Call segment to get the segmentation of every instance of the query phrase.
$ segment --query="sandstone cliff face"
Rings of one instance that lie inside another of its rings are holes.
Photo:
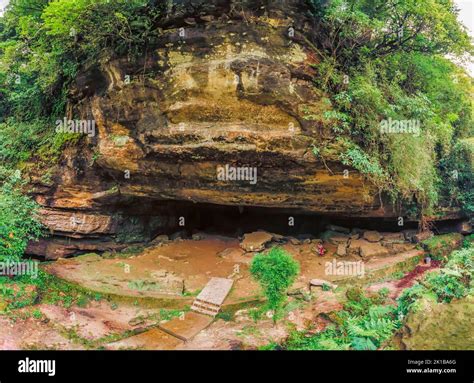
[[[162,36],[136,61],[116,57],[86,71],[78,77],[76,88],[71,90],[71,107],[80,118],[96,120],[96,137],[84,137],[81,145],[68,148],[49,185],[37,184],[37,201],[44,206],[44,221],[53,233],[76,239],[69,254],[80,248],[81,239],[92,238],[111,244],[123,235],[154,233],[176,224],[177,213],[167,201],[183,201],[224,205],[271,207],[348,217],[393,217],[397,215],[388,205],[382,210],[378,190],[355,171],[344,166],[338,160],[338,149],[334,145],[333,135],[324,122],[323,113],[331,108],[328,98],[311,82],[319,59],[298,32],[293,35],[291,26],[310,32],[311,26],[293,0],[284,13],[276,7],[251,7],[239,12],[228,9],[232,2],[209,2],[194,18],[186,7],[164,20]],[[257,168],[257,183],[218,180],[217,167],[225,166]],[[323,162],[312,153],[313,144],[326,146],[329,154]]]

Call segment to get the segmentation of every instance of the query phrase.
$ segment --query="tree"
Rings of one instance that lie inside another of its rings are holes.
[[[278,247],[274,247],[266,254],[259,253],[253,259],[250,268],[252,275],[260,284],[268,301],[267,305],[270,310],[273,310],[274,314],[273,319],[276,320],[277,313],[282,307],[286,299],[286,294],[288,289],[293,283],[299,272],[299,264],[284,250]]]

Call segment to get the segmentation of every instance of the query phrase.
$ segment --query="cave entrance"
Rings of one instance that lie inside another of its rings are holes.
[[[405,222],[403,226],[398,226],[398,221],[396,217],[384,218],[370,218],[348,217],[310,213],[297,210],[249,206],[232,206],[172,201],[157,203],[156,208],[148,209],[148,213],[159,210],[163,214],[168,217],[168,226],[154,229],[151,234],[171,234],[177,231],[185,231],[189,235],[199,232],[237,237],[250,232],[261,230],[267,231],[287,236],[303,237],[308,236],[317,237],[330,225],[342,226],[350,229],[355,228],[392,232],[408,229],[415,229],[419,226],[417,222]]]

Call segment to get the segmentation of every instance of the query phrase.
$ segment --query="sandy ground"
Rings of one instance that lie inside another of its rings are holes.
[[[94,254],[58,261],[47,266],[47,272],[91,290],[112,294],[106,299],[90,302],[84,307],[73,306],[69,308],[53,305],[41,304],[19,310],[9,317],[0,315],[0,349],[62,349],[105,348],[109,349],[128,348],[161,349],[225,349],[254,349],[272,342],[280,342],[286,338],[291,329],[320,331],[327,325],[322,314],[342,309],[343,289],[324,291],[320,288],[313,289],[311,301],[303,300],[301,295],[291,296],[285,318],[275,325],[271,319],[265,316],[256,323],[249,315],[249,308],[241,307],[229,321],[217,318],[210,324],[193,322],[178,323],[174,328],[185,328],[187,324],[197,327],[186,329],[188,334],[195,330],[196,335],[186,342],[172,337],[159,329],[164,323],[159,306],[147,306],[120,300],[116,296],[177,299],[191,303],[198,291],[202,289],[211,277],[234,278],[234,285],[226,301],[226,305],[255,300],[261,290],[249,274],[249,264],[253,254],[242,252],[237,239],[213,236],[198,240],[183,240],[146,248],[141,254],[126,257],[104,258]],[[325,263],[333,261],[336,246],[326,245],[327,253],[324,257],[317,256],[314,243],[290,244],[281,245],[300,263],[301,273],[292,289],[300,288],[309,293],[309,280],[316,278],[330,280],[338,278],[325,273]],[[384,286],[389,288],[391,298],[395,299],[402,290],[413,283],[426,267],[411,274],[403,281],[390,281],[372,284],[369,290],[376,291]],[[371,259],[365,265],[374,269],[389,267],[409,257],[396,255]],[[182,280],[186,294],[162,292],[162,280],[174,282]],[[182,304],[175,314],[182,315],[189,307],[182,311]],[[26,315],[34,309],[42,315]],[[355,261],[349,256],[338,260]]]

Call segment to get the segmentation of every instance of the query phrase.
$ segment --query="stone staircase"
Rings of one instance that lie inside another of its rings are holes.
[[[196,311],[196,312],[214,317],[219,313],[221,306],[231,289],[233,284],[233,280],[224,278],[217,278],[213,277],[207,284],[194,301],[190,310]]]

